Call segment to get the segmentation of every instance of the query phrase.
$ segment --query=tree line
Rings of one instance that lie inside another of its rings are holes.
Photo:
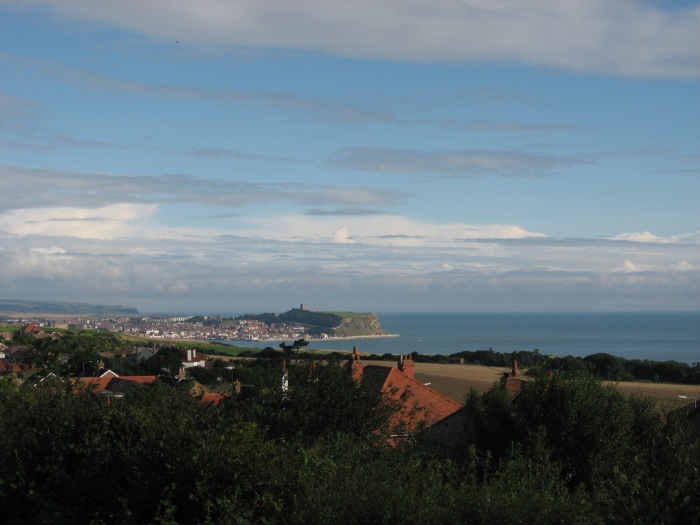
[[[511,352],[497,352],[492,349],[487,350],[463,351],[451,354],[422,354],[415,352],[411,354],[416,362],[445,364],[452,363],[459,363],[498,367],[510,367],[515,359],[521,368],[530,369],[531,375],[547,371],[570,372],[589,372],[605,380],[616,381],[645,381],[700,385],[700,362],[691,364],[675,361],[630,360],[605,353],[597,353],[584,357],[543,355],[537,350],[523,350]],[[252,350],[241,352],[241,356],[274,358],[278,355],[274,348],[269,347],[261,351]],[[397,355],[386,353],[380,355],[376,354],[362,355],[364,361],[394,361]],[[306,359],[324,359],[327,354],[340,359],[344,354],[340,352],[332,352],[322,355],[305,352],[299,354]]]
[[[497,352],[490,348],[485,350],[463,351],[451,354],[429,354],[411,353],[416,362],[439,363],[460,363],[509,368],[515,358],[521,368],[530,369],[532,374],[547,371],[561,371],[566,372],[587,371],[605,380],[616,381],[646,381],[698,385],[700,381],[700,362],[690,364],[676,361],[659,361],[622,358],[605,353],[597,353],[584,357],[543,355],[539,350],[522,350],[510,352]],[[181,352],[174,347],[150,362],[149,366],[124,359],[101,359],[97,352],[115,352],[133,344],[122,339],[116,334],[106,332],[88,333],[68,331],[59,339],[37,339],[33,336],[15,331],[10,344],[31,346],[33,350],[22,357],[27,363],[37,367],[42,366],[51,371],[77,374],[84,373],[83,364],[89,370],[100,360],[119,374],[158,373],[158,364],[168,355],[168,362],[165,366],[174,367]],[[341,360],[346,354],[339,352],[317,354],[295,348],[294,354],[286,352],[287,359],[293,356],[309,360],[322,360],[329,356]],[[261,351],[253,349],[241,352],[239,356],[279,359],[280,350],[269,347]],[[396,357],[393,353],[363,355],[362,360],[370,360],[394,361]],[[198,371],[202,378],[207,381],[215,380],[218,375]],[[169,347],[165,343],[162,348]]]
[[[214,405],[203,403],[181,387],[158,382],[133,388],[123,399],[108,401],[88,390],[76,394],[73,386],[58,379],[37,384],[0,379],[0,499],[4,523],[185,524],[250,523],[527,524],[694,523],[700,513],[700,477],[698,473],[698,450],[684,425],[685,413],[659,415],[652,399],[627,395],[587,373],[543,374],[528,381],[514,400],[499,382],[483,395],[472,391],[465,401],[465,423],[458,441],[448,448],[431,441],[429,431],[389,446],[386,422],[398,405],[367,385],[355,383],[345,362],[299,362],[288,366],[289,391],[281,389],[281,369],[275,360],[262,360],[246,369],[248,388]]]

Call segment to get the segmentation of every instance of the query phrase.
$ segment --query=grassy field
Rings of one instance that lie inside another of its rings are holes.
[[[509,372],[510,368],[491,367],[475,365],[438,364],[426,363],[415,363],[415,378],[422,383],[431,383],[430,387],[457,402],[463,403],[467,394],[472,388],[480,393],[489,389],[495,381],[499,381],[504,372]],[[678,395],[685,395],[689,397],[700,397],[700,386],[659,383],[629,382],[620,382],[615,384],[625,392],[654,396],[661,404],[672,408],[692,401],[679,399]],[[395,366],[395,362],[375,362],[365,361],[365,364],[380,364],[384,366]]]
[[[491,367],[475,365],[440,364],[415,362],[415,378],[422,383],[430,383],[430,387],[459,403],[463,403],[467,394],[472,388],[478,392],[485,392],[506,373],[510,371],[510,367]],[[616,386],[626,392],[654,396],[661,406],[675,407],[692,401],[679,399],[679,395],[700,398],[700,386],[660,383],[636,382],[618,382]],[[148,342],[158,342],[162,344],[173,344],[183,348],[195,348],[201,353],[206,355],[219,354],[234,357],[244,351],[261,350],[248,347],[240,347],[205,341],[154,340],[143,337],[120,335],[121,339],[136,344],[144,344]],[[396,361],[362,361],[368,365],[375,365],[391,367],[396,365]],[[0,331],[17,331],[16,326],[0,325]],[[81,330],[80,333],[95,332]]]

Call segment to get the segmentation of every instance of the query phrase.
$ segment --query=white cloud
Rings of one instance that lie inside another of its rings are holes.
[[[643,272],[650,270],[649,266],[636,264],[629,260],[625,260],[623,264],[610,271],[613,273],[623,273],[627,274]]]
[[[678,271],[684,272],[688,271],[699,270],[700,266],[691,264],[686,261],[681,261],[671,266],[672,269]]]
[[[333,232],[333,237],[334,241],[338,243],[342,243],[351,242],[350,239],[349,228],[346,226],[342,226],[338,228]]]
[[[95,209],[73,208],[66,207],[52,208],[22,209],[13,210],[0,214],[0,230],[9,234],[21,236],[31,235],[54,236],[66,236],[90,239],[111,239],[132,237],[147,228],[147,221],[155,209],[155,205],[114,204]]]
[[[34,247],[29,251],[36,253],[50,255],[58,255],[67,253],[65,249],[56,246],[52,246],[48,248],[38,247]]]
[[[649,308],[698,309],[700,282],[695,244],[645,244],[643,252],[636,243],[578,239],[573,242],[536,237],[462,240],[465,224],[438,225],[389,216],[387,223],[369,221],[326,223],[324,228],[295,232],[298,225],[287,229],[286,220],[275,219],[235,235],[203,236],[195,241],[172,230],[169,237],[154,227],[156,236],[132,234],[130,239],[56,238],[39,234],[7,237],[0,251],[0,287],[8,295],[59,300],[86,300],[103,304],[126,304],[150,311],[175,310],[220,311],[288,309],[290,297],[302,297],[319,308],[351,308],[389,311],[393,309],[434,309],[527,308],[536,302],[538,309],[587,308]],[[474,236],[493,234],[487,227],[470,227]],[[305,224],[305,217],[289,216],[289,220]],[[434,231],[439,239],[430,238]]]
[[[643,243],[677,243],[684,242],[691,243],[700,241],[700,232],[688,233],[663,237],[647,231],[642,232],[624,233],[605,238],[610,240],[629,241]]]
[[[666,238],[660,237],[649,232],[640,232],[636,233],[624,233],[620,234],[610,237],[611,240],[623,240],[637,242],[663,242],[661,243],[673,242],[674,238]]]
[[[655,77],[697,77],[700,73],[700,8],[695,4],[682,9],[666,9],[663,2],[653,4],[631,0],[572,0],[565,2],[538,0],[359,0],[351,2],[329,2],[325,0],[300,0],[292,3],[275,0],[201,0],[195,3],[176,0],[122,0],[118,2],[86,0],[16,0],[11,4],[27,8],[43,6],[63,16],[83,21],[97,21],[184,46],[234,46],[305,50],[335,55],[370,59],[433,62],[491,61],[516,62],[581,71]]]
[[[337,242],[346,242],[350,240],[359,243],[382,246],[454,246],[467,240],[545,238],[545,234],[530,232],[517,225],[488,224],[484,225],[453,223],[442,224],[420,221],[397,215],[369,215],[353,217],[348,224],[349,217],[345,216],[334,221],[333,217],[327,217],[323,222],[308,216],[289,215],[283,216],[249,218],[248,222],[254,227],[239,233],[246,236],[282,240],[302,239],[313,243],[331,239]]]

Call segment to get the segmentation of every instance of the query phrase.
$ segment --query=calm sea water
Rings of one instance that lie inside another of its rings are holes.
[[[308,349],[333,349],[349,351],[356,345],[359,351],[379,354],[388,353],[395,354],[417,352],[424,354],[449,354],[466,350],[474,351],[492,348],[496,352],[539,349],[542,354],[582,356],[603,352],[628,359],[673,360],[689,363],[700,362],[700,312],[694,313],[427,313],[377,313],[384,332],[401,334],[394,338],[311,341]],[[276,348],[280,342],[262,343]],[[262,346],[259,341],[251,346]]]

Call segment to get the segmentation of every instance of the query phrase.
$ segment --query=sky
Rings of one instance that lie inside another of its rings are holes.
[[[700,311],[700,6],[697,1],[611,0],[197,0],[0,0],[0,298],[84,302],[135,307],[144,312],[201,313],[283,312],[304,302],[310,309],[373,312],[434,311]]]

